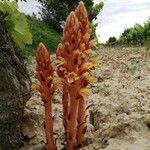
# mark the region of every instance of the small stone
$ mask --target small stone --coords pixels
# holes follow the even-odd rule
[[[29,117],[31,116],[26,115],[23,121],[22,133],[24,137],[28,138],[29,139],[30,139],[36,136],[34,124],[34,121]]]

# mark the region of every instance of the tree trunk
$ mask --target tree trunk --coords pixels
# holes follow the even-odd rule
[[[22,120],[24,111],[24,108],[27,101],[30,97],[31,86],[31,82],[29,77],[26,71],[26,69],[19,51],[12,39],[10,35],[2,14],[0,14],[0,150],[18,150],[22,142],[21,135]]]

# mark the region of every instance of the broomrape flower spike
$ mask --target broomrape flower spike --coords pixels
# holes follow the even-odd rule
[[[39,81],[39,84],[33,86],[33,88],[37,90],[41,93],[41,97],[45,107],[45,130],[47,145],[47,150],[55,150],[57,149],[55,143],[55,141],[53,135],[53,127],[52,110],[52,96],[54,92],[54,87],[52,83],[53,77],[53,73],[54,71],[52,66],[51,65],[50,56],[45,46],[41,43],[40,43],[37,51],[36,62],[36,77]]]
[[[67,149],[70,150],[74,150],[76,146],[77,117],[78,106],[78,102],[76,98],[78,93],[78,87],[79,87],[78,83],[79,77],[77,72],[78,70],[79,63],[79,59],[78,58],[80,53],[78,45],[80,44],[78,39],[81,39],[80,35],[81,36],[79,28],[79,23],[77,18],[74,12],[71,12],[66,21],[66,23],[64,29],[62,43],[58,45],[57,52],[57,59],[63,57],[67,63],[67,65],[62,65],[63,68],[65,68],[66,73],[62,72],[62,68],[60,67],[59,66],[57,71],[59,76],[63,78],[65,82],[64,81],[63,88],[63,97],[62,101],[63,105],[63,111],[64,115],[63,117],[63,121],[67,143]]]
[[[89,24],[87,12],[83,2],[80,2],[75,12],[71,12],[66,21],[65,27],[63,32],[62,43],[58,45],[56,56],[57,54],[58,65],[57,72],[59,77],[63,78],[63,96],[62,100],[64,117],[63,115],[63,121],[65,132],[67,143],[67,150],[74,150],[78,146],[82,146],[84,142],[84,136],[86,129],[86,125],[85,120],[86,116],[85,111],[86,113],[86,104],[84,98],[89,95],[89,90],[85,87],[90,83],[92,83],[97,80],[89,75],[89,73],[95,66],[95,61],[88,61],[88,56],[91,52],[91,48],[96,44],[94,42],[89,40],[90,39],[91,31],[89,27]]]
[[[79,102],[78,109],[78,117],[77,119],[79,123],[78,122],[77,137],[77,144],[78,146],[82,146],[84,143],[84,136],[86,129],[86,122],[85,124],[86,116],[86,104],[84,98],[86,96],[90,93],[87,92],[89,92],[86,88],[86,87],[89,83],[94,82],[97,80],[93,78],[92,77],[87,75],[93,68],[94,70],[95,65],[94,63],[89,61],[88,58],[88,56],[91,52],[92,50],[90,49],[96,45],[96,42],[92,40],[90,41],[91,30],[89,27],[88,15],[85,7],[83,2],[80,2],[78,6],[75,11],[77,17],[79,21],[81,34],[81,39],[80,50],[82,51],[81,60],[81,64],[79,69],[79,73],[82,79],[82,85],[80,88],[79,92],[82,97]],[[81,124],[83,125],[80,125]]]

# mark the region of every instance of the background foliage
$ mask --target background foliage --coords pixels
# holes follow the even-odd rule
[[[11,2],[7,0],[4,0],[0,2],[0,13],[2,14],[3,18],[0,18],[0,19],[4,19],[6,21],[7,25],[12,37],[16,43],[21,49],[21,52],[24,58],[28,60],[29,60],[31,56],[34,56],[38,45],[41,42],[43,42],[51,52],[54,52],[60,40],[60,36],[53,28],[42,21],[38,19],[37,19],[35,15],[31,16],[27,16],[24,14],[19,12],[17,3],[14,1]],[[29,29],[30,27],[30,31]]]
[[[81,0],[37,0],[41,3],[42,7],[39,9],[41,9],[41,13],[40,14],[43,21],[50,25],[57,31],[60,33],[62,32],[64,23],[67,17],[71,11],[75,9],[80,1]],[[104,3],[102,2],[101,1],[98,5],[97,3],[95,6],[93,0],[83,0],[84,3],[88,12],[89,16],[89,20],[91,23],[92,28],[93,32],[92,38],[96,38],[95,30],[97,25],[92,23],[92,20],[96,19],[97,15],[101,12],[100,11],[103,7]]]
[[[125,29],[124,31],[119,38],[120,39],[115,39],[115,37],[110,37],[108,41],[106,42],[108,46],[109,45],[118,45],[133,46],[142,46],[150,44],[150,19],[148,19],[144,24],[144,25],[137,24],[132,28]],[[112,40],[113,38],[113,42]]]
[[[59,34],[50,26],[49,26],[44,22],[38,19],[37,19],[35,15],[31,16],[27,16],[28,21],[32,35],[33,35],[33,40],[32,45],[27,45],[25,49],[22,50],[23,55],[26,59],[30,57],[31,56],[35,56],[35,54],[37,47],[41,41],[42,42],[46,45],[46,46],[50,52],[51,53],[56,51],[57,46],[60,41],[60,34]]]

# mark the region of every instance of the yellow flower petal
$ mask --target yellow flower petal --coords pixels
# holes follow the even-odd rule
[[[91,91],[92,90],[85,88],[81,88],[83,89],[80,89],[79,93],[82,97],[86,97],[90,95]]]
[[[85,44],[83,43],[82,44],[81,43],[79,47],[81,51],[85,50]]]
[[[56,63],[58,67],[66,63],[66,61],[63,57],[59,56],[58,57],[56,61]]]
[[[74,79],[75,81],[79,79],[79,76],[76,76]]]
[[[76,54],[79,55],[81,54],[81,51],[78,49],[74,51],[73,54],[76,55]]]
[[[62,86],[62,79],[58,77],[54,77],[53,82],[53,83],[56,89],[57,88],[61,88]]]
[[[93,83],[97,82],[97,78],[90,76],[86,76],[86,78],[85,78],[89,83]]]
[[[82,74],[82,77],[85,77],[89,75],[89,72],[86,72]]]
[[[71,72],[65,75],[65,76],[68,80],[69,83],[71,83],[79,79],[79,77],[75,72]]]
[[[65,64],[65,61],[57,60],[56,61],[57,67],[61,66],[61,65]]]
[[[88,62],[84,63],[81,67],[83,69],[85,69],[90,70],[93,66],[94,65],[90,62]]]
[[[96,40],[91,40],[90,43],[90,47],[97,47],[97,44]]]
[[[80,57],[81,55],[81,58],[85,58],[86,57],[85,53],[81,53]]]
[[[66,68],[63,67],[59,67],[59,70],[65,72],[63,73],[67,73],[67,72]]]
[[[92,60],[93,67],[97,67],[99,65],[100,61],[98,57],[96,57],[96,58]]]
[[[32,84],[31,88],[32,90],[36,90],[37,86],[37,84]]]
[[[37,91],[41,93],[42,93],[42,86],[39,84],[32,84],[31,88],[34,92],[36,90]]]
[[[54,77],[50,76],[48,77],[47,78],[48,82],[49,81],[53,80],[53,78]]]
[[[91,49],[87,49],[85,52],[87,54],[89,54],[93,51]]]
[[[58,83],[62,83],[62,79],[58,77],[54,77],[53,80],[54,85],[55,84]]]
[[[85,36],[84,34],[83,39],[88,40],[90,38],[90,34],[89,33],[85,33]]]
[[[75,81],[72,79],[68,79],[68,83],[73,83]]]
[[[59,56],[58,55],[57,59],[62,61],[66,61],[65,60],[63,57]]]

